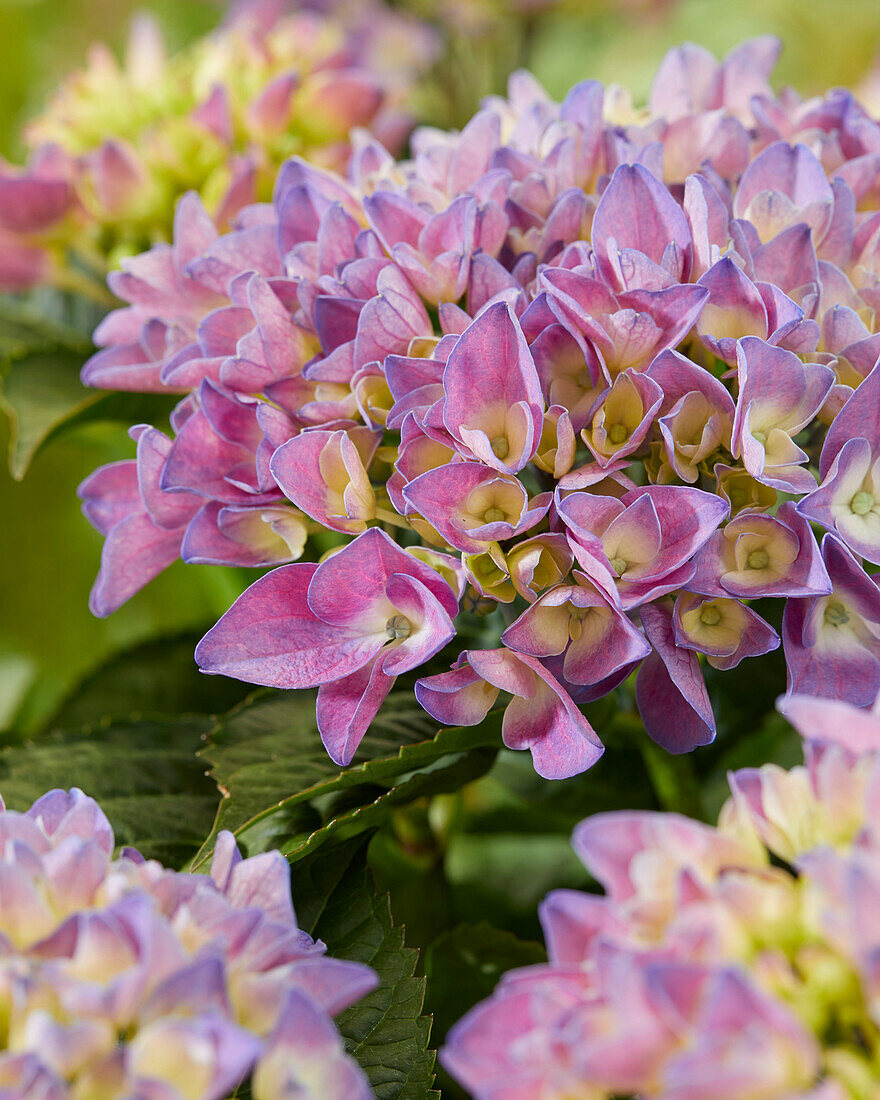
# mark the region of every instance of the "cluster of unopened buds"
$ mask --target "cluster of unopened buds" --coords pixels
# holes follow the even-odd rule
[[[880,926],[876,920],[880,884],[880,714],[813,697],[788,696],[780,707],[804,736],[806,764],[786,771],[775,765],[732,773],[730,797],[715,828],[672,813],[612,812],[585,819],[574,832],[574,849],[605,891],[605,896],[558,889],[543,901],[540,912],[550,963],[507,973],[491,998],[474,1008],[450,1033],[441,1060],[476,1100],[507,1100],[511,1097],[577,1097],[581,1100],[634,1096],[647,1100],[850,1100],[876,1098],[880,1064]]]
[[[222,1100],[249,1078],[253,1100],[365,1100],[374,1095],[359,1067],[346,1053],[332,1018],[376,986],[376,974],[361,964],[327,957],[324,945],[298,929],[291,900],[289,864],[277,851],[242,859],[231,833],[219,835],[209,876],[172,871],[128,848],[113,858],[114,834],[99,805],[78,790],[48,792],[22,814],[0,808],[0,1096],[15,1100]]]
[[[462,132],[416,131],[410,161],[396,162],[376,141],[361,133],[345,178],[292,159],[279,172],[273,202],[243,209],[232,231],[220,236],[194,194],[179,204],[173,242],[125,262],[109,284],[129,304],[103,321],[84,380],[107,389],[179,392],[170,438],[151,426],[136,427],[137,459],[102,468],[80,488],[87,516],[107,537],[92,610],[106,616],[173,560],[274,568],[249,588],[197,647],[202,670],[284,688],[318,687],[318,724],[331,757],[346,765],[398,674],[412,672],[462,636],[492,637],[497,648],[459,648],[452,670],[421,678],[414,689],[422,706],[441,723],[479,723],[504,692],[503,741],[532,753],[537,771],[550,779],[574,775],[595,762],[603,745],[579,708],[636,674],[635,696],[649,735],[671,751],[688,751],[716,734],[702,664],[724,671],[783,644],[791,691],[870,704],[880,690],[880,590],[861,561],[880,563],[880,334],[880,126],[843,90],[806,102],[767,85],[778,44],[760,38],[718,62],[697,46],[684,46],[665,57],[645,111],[633,109],[624,93],[587,80],[556,105],[526,73],[513,76],[508,99],[491,98]],[[781,636],[752,605],[758,598],[784,600]],[[324,530],[319,563],[296,562],[314,532]]]
[[[87,66],[67,78],[44,111],[24,131],[30,156],[25,168],[0,163],[0,290],[19,290],[46,283],[82,289],[88,276],[97,276],[97,286],[122,257],[169,238],[175,201],[189,189],[197,189],[218,224],[225,227],[240,209],[270,196],[277,169],[294,153],[327,168],[344,168],[350,154],[349,133],[353,127],[367,127],[392,148],[400,146],[412,125],[403,103],[416,80],[428,69],[437,47],[432,30],[414,19],[384,8],[379,0],[365,0],[349,12],[345,24],[333,15],[276,0],[250,0],[238,6],[223,28],[169,57],[158,29],[146,16],[134,21],[126,62],[121,65],[106,47],[94,46]]]

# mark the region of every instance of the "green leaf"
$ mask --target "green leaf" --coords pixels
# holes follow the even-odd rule
[[[50,351],[60,348],[87,356],[92,348],[91,340],[73,322],[74,318],[69,311],[62,310],[58,302],[50,302],[44,297],[38,300],[33,296],[26,298],[8,296],[0,296],[0,358],[14,359],[40,351]]]
[[[53,439],[75,426],[94,421],[122,421],[129,424],[164,421],[176,398],[163,394],[112,393],[86,389],[79,380],[79,372],[87,354],[56,347],[49,350],[35,352],[13,359],[7,370],[0,401],[11,422],[9,461],[12,477],[21,481],[35,456]]]
[[[66,419],[84,411],[100,396],[85,389],[79,379],[79,370],[84,360],[84,355],[57,346],[15,358],[7,369],[0,400],[11,424],[9,455],[10,472],[17,481],[23,477],[31,461],[55,428]]]
[[[450,903],[460,920],[475,922],[485,919],[496,925],[508,928],[522,938],[536,938],[540,933],[536,907],[549,890],[562,887],[573,889],[589,889],[593,881],[572,849],[568,836],[557,834],[534,834],[516,831],[507,833],[457,833],[449,839],[444,865],[450,892]],[[586,805],[582,816],[589,816],[590,807]]]
[[[184,633],[149,641],[114,656],[79,684],[60,705],[48,725],[70,729],[112,718],[138,719],[146,712],[152,717],[186,714],[220,714],[236,705],[252,690],[251,686],[229,678],[207,677],[199,672],[192,655],[201,633]]]
[[[501,750],[490,772],[474,784],[461,798],[445,801],[446,817],[439,815],[440,806],[432,806],[434,823],[445,828],[446,840],[444,867],[448,888],[446,907],[452,918],[450,923],[488,921],[527,940],[540,937],[536,908],[543,896],[552,888],[590,889],[592,880],[571,846],[571,833],[580,820],[595,813],[627,809],[658,809],[657,798],[636,741],[647,737],[627,711],[615,712],[617,701],[609,698],[606,708],[591,707],[590,720],[606,745],[606,751],[592,768],[567,780],[549,782],[536,775],[529,753]]]
[[[10,747],[0,753],[0,792],[9,808],[23,810],[50,788],[77,786],[98,800],[115,829],[117,844],[135,846],[146,856],[160,859],[170,866],[179,867],[200,845],[216,814],[217,792],[198,761],[195,751],[212,723],[205,717],[182,717],[173,722],[150,720],[107,724],[74,732],[60,730],[44,740]]]
[[[90,390],[83,386],[78,375],[84,362],[94,349],[88,334],[102,315],[92,301],[43,288],[25,297],[0,296],[0,372],[5,377],[0,401],[11,422],[9,464],[13,478],[21,480],[33,459],[49,441],[68,429],[92,421],[122,421],[128,424],[164,421],[177,398],[164,394],[131,394]]]
[[[546,962],[546,951],[540,943],[521,939],[482,920],[476,924],[464,923],[438,937],[426,952],[424,966],[428,981],[427,987],[428,1007],[433,1014],[435,1042],[439,1045],[449,1028],[477,1003],[489,996],[504,973],[512,969]]]
[[[378,1100],[439,1100],[439,1093],[433,1091],[435,1053],[429,1049],[431,1018],[422,1014],[426,979],[414,977],[419,952],[404,946],[404,930],[393,926],[387,896],[378,896],[365,862],[363,842],[355,840],[298,863],[292,869],[293,898],[300,926],[327,944],[329,955],[361,962],[373,967],[380,979],[379,988],[343,1013],[337,1021],[348,1047],[367,1074]]]
[[[492,716],[478,727],[441,730],[418,706],[409,691],[392,692],[364,738],[358,754],[365,761],[341,769],[330,760],[320,740],[315,721],[314,692],[260,693],[219,721],[202,753],[224,797],[215,826],[196,863],[208,858],[218,829],[232,829],[250,853],[277,846],[293,862],[333,837],[344,839],[380,825],[392,808],[426,795],[457,788],[485,773],[491,765],[500,739],[498,715]]]

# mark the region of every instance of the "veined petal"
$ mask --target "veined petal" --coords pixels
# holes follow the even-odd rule
[[[535,365],[519,324],[507,304],[499,303],[489,307],[473,322],[459,339],[448,359],[443,377],[444,394],[443,421],[451,435],[469,446],[463,432],[482,433],[488,442],[493,457],[502,471],[517,472],[532,458],[540,440],[543,414],[543,397]],[[508,410],[522,409],[515,421],[508,422]]]
[[[317,721],[322,740],[329,755],[339,766],[346,766],[350,763],[359,744],[397,678],[384,672],[382,658],[376,657],[359,668],[323,684],[319,688],[317,704]]]
[[[375,657],[387,640],[383,632],[365,633],[351,629],[343,624],[332,624],[321,620],[310,609],[308,599],[309,585],[319,567],[309,563],[298,563],[275,569],[251,585],[205,636],[196,648],[196,660],[202,672],[232,676],[249,682],[287,688],[309,687],[334,681],[358,671]]]
[[[362,618],[373,605],[384,608],[387,603],[386,587],[391,574],[401,574],[415,578],[431,593],[451,619],[458,613],[458,602],[450,587],[437,572],[407,553],[379,528],[371,528],[317,567],[308,590],[308,606],[326,623],[343,625]],[[383,634],[385,625],[379,624]]]
[[[430,715],[445,725],[476,725],[485,718],[497,697],[499,689],[481,678],[468,664],[448,672],[421,679],[416,682],[415,693],[417,700]]]
[[[715,735],[715,720],[696,654],[676,646],[670,609],[658,603],[644,606],[639,610],[647,637],[655,651],[641,664],[636,681],[636,699],[648,734],[669,752],[680,753],[711,742]]]
[[[417,578],[403,574],[391,574],[386,585],[386,596],[406,622],[408,632],[398,647],[390,650],[382,657],[382,669],[388,674],[398,675],[418,667],[439,651],[455,637],[455,630],[450,617],[435,595]]]

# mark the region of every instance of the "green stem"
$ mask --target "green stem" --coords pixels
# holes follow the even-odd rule
[[[382,523],[406,530],[411,530],[410,526],[405,519],[389,509],[377,508],[375,512],[375,519]]]

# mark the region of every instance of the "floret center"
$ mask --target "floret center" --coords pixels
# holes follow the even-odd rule
[[[389,618],[386,623],[386,636],[389,641],[397,641],[409,637],[412,627],[411,622],[404,616],[398,614]]]
[[[833,626],[838,627],[843,625],[849,621],[849,615],[846,609],[842,603],[838,601],[832,601],[826,607],[824,613],[824,618],[827,623]]]
[[[747,565],[749,569],[756,570],[763,570],[769,565],[769,555],[764,549],[756,549],[749,554],[747,560]]]
[[[619,423],[612,425],[608,433],[608,437],[612,444],[619,445],[626,441],[629,437],[629,433],[627,429],[623,424]]]
[[[587,391],[591,389],[594,384],[586,367],[583,367],[575,377],[575,381],[578,386],[585,391]]]
[[[867,491],[863,490],[856,493],[850,503],[851,511],[857,515],[863,516],[870,512],[873,508],[875,503],[873,495]]]
[[[508,456],[509,450],[509,442],[507,438],[503,436],[499,436],[491,439],[491,448],[496,457],[502,460]]]

